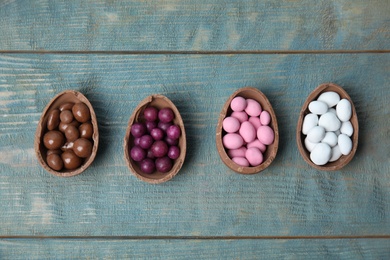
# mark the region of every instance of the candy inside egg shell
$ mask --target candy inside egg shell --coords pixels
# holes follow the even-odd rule
[[[97,152],[99,141],[99,136],[97,120],[94,110],[90,102],[82,93],[72,90],[65,90],[51,99],[43,111],[37,127],[34,143],[35,151],[38,161],[45,170],[52,174],[62,177],[71,177],[79,174],[89,167],[95,158]],[[81,121],[74,120],[71,110],[75,106],[75,112],[79,112],[78,107],[82,107],[83,111],[80,115],[85,117],[78,119],[84,121],[88,129],[88,135],[84,141],[87,145],[80,145],[77,147],[83,149],[83,157],[75,156],[73,150],[73,141],[80,137],[78,127],[81,123]],[[68,143],[65,136],[77,136],[74,140],[70,138],[72,141]],[[61,113],[65,111],[62,116],[62,123],[61,120]],[[64,122],[70,122],[69,124]]]
[[[225,103],[220,113],[216,131],[216,142],[217,150],[223,163],[236,172],[242,174],[254,174],[260,172],[268,167],[276,157],[279,141],[279,134],[276,116],[270,103],[266,96],[258,89],[251,87],[245,87],[237,90],[231,95]],[[258,156],[252,152],[259,150],[264,150],[265,146],[260,148],[253,138],[253,131],[244,131],[251,133],[245,136],[251,145],[247,147],[256,147],[259,149],[244,149],[240,148],[227,151],[226,147],[224,145],[223,140],[227,133],[223,129],[223,123],[225,119],[234,114],[236,118],[239,118],[240,123],[247,121],[251,122],[256,116],[259,121],[260,112],[267,111],[269,115],[265,115],[264,121],[269,121],[269,126],[273,129],[274,135],[273,142],[267,146],[262,156],[263,156],[261,164],[257,166],[241,166],[246,165],[242,159],[246,153],[255,165]],[[240,111],[241,104],[232,104],[235,111],[232,110],[231,104],[232,100],[237,97],[242,98],[242,102],[245,100],[250,103],[249,111],[245,112]],[[257,101],[261,107],[261,111],[254,106],[258,106],[252,101]],[[234,161],[228,156],[234,154],[238,156]],[[245,115],[241,115],[238,113],[245,113]],[[252,108],[256,112],[252,112]],[[249,118],[247,113],[247,112],[249,112]],[[258,123],[260,126],[260,121]]]
[[[355,154],[358,144],[358,136],[359,130],[357,114],[351,98],[345,90],[339,86],[333,83],[325,83],[320,85],[309,94],[301,109],[298,120],[296,132],[296,140],[299,151],[305,161],[313,167],[319,170],[332,171],[341,169],[351,161]],[[316,153],[325,154],[329,157],[327,153],[328,149],[324,149],[319,152],[319,148],[315,150],[315,144],[310,142],[310,138],[313,138],[313,133],[310,134],[307,129],[313,129],[311,124],[317,124],[310,117],[305,117],[313,112],[313,103],[315,107],[318,104],[325,103],[329,105],[335,106],[335,104],[340,104],[338,113],[343,115],[340,117],[350,123],[345,123],[338,120],[336,116],[337,112],[334,108],[330,108],[326,113],[319,115],[318,125],[326,128],[335,126],[341,129],[336,131],[336,133],[342,131],[350,135],[351,144],[345,141],[346,145],[343,145],[342,150],[346,155],[341,153],[338,145],[333,146],[335,141],[334,138],[327,135],[323,137],[322,143],[328,143],[332,149],[331,152],[332,156],[328,158],[328,162],[316,161]],[[350,105],[351,114],[345,114],[343,107]],[[314,110],[319,113],[323,113],[322,108],[314,107]],[[335,98],[334,92],[338,94],[339,98]],[[330,128],[325,131],[334,131],[334,129]],[[313,163],[312,158],[318,163]],[[313,150],[316,152],[311,156]],[[311,108],[308,104],[312,104]]]
[[[179,171],[181,169],[185,159],[186,153],[186,135],[183,121],[179,111],[172,101],[168,98],[166,96],[157,94],[158,95],[150,95],[140,102],[130,117],[124,139],[124,157],[127,165],[131,172],[139,179],[145,182],[153,184],[159,184],[167,181],[173,178]],[[181,134],[179,138],[177,146],[180,148],[180,153],[179,157],[173,160],[172,168],[167,172],[154,171],[150,173],[143,172],[138,164],[130,156],[129,152],[135,142],[134,135],[130,133],[132,125],[141,122],[144,110],[149,107],[154,107],[161,111],[163,108],[170,108],[174,114],[173,124],[179,126]]]

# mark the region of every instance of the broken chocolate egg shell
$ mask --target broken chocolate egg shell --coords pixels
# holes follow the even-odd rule
[[[129,120],[124,139],[124,155],[126,163],[131,172],[139,179],[148,183],[157,184],[165,182],[171,179],[178,173],[182,166],[184,162],[186,154],[186,135],[183,121],[178,109],[170,99],[163,95],[150,95],[139,103],[139,104],[135,109]],[[129,151],[133,145],[134,141],[134,137],[130,134],[131,127],[134,123],[142,121],[142,117],[144,109],[149,106],[153,106],[160,110],[160,109],[169,107],[173,110],[174,114],[173,124],[178,125],[181,130],[181,135],[179,139],[178,147],[180,148],[180,156],[173,161],[173,167],[169,172],[163,173],[156,171],[153,173],[149,174],[142,172],[137,164],[130,156]]]
[[[358,120],[354,104],[352,100],[346,91],[341,87],[333,83],[325,83],[320,85],[310,93],[303,105],[299,114],[299,116],[296,131],[296,138],[298,149],[300,153],[303,158],[308,164],[316,169],[326,171],[333,171],[338,170],[342,168],[350,162],[354,156],[356,152],[358,144],[358,137],[359,131]],[[351,152],[347,155],[343,155],[337,160],[333,162],[328,162],[327,164],[320,166],[313,163],[310,158],[310,152],[306,148],[304,142],[305,136],[302,132],[303,119],[306,115],[310,113],[308,106],[311,101],[315,101],[321,94],[328,91],[332,91],[338,93],[341,99],[347,99],[351,103],[352,113],[350,120],[353,127],[353,133],[351,137],[352,143],[352,148]]]
[[[255,88],[251,87],[245,87],[237,90],[233,93],[225,103],[220,114],[216,130],[216,144],[219,155],[224,164],[234,171],[241,174],[254,174],[262,171],[269,167],[272,162],[275,158],[277,153],[279,142],[279,134],[277,121],[276,116],[273,109],[271,104],[265,95],[259,90]],[[263,154],[263,161],[260,165],[253,167],[247,167],[241,166],[232,161],[232,160],[228,155],[222,141],[223,136],[226,134],[222,127],[224,119],[232,113],[230,106],[231,101],[238,96],[240,96],[246,99],[253,99],[260,103],[262,110],[268,111],[271,117],[271,121],[269,125],[274,131],[274,142],[266,147],[266,150]]]
[[[77,91],[71,90],[66,90],[56,95],[47,105],[43,111],[37,127],[34,143],[34,147],[35,151],[38,161],[45,170],[54,175],[62,177],[69,177],[77,175],[81,173],[89,167],[95,158],[97,152],[99,140],[98,124],[97,123],[96,115],[92,106],[88,99],[81,93]],[[46,132],[50,130],[47,129],[47,123],[50,117],[51,111],[59,109],[61,105],[68,102],[77,103],[81,102],[87,105],[90,111],[91,118],[91,122],[93,127],[93,132],[92,137],[93,143],[92,152],[90,156],[84,160],[80,167],[76,168],[78,169],[70,170],[63,169],[60,171],[56,171],[49,167],[46,161],[47,150],[43,143],[43,137]]]

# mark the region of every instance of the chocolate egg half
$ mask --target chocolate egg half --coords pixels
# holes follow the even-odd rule
[[[56,95],[47,105],[43,111],[37,127],[34,143],[35,151],[38,161],[45,170],[54,175],[62,177],[71,177],[79,174],[89,167],[95,158],[97,152],[99,140],[98,124],[94,110],[88,99],[84,95],[77,91],[71,90],[66,90]],[[73,142],[80,137],[77,128],[82,123],[73,118],[71,109],[76,105],[75,112],[80,113],[84,116],[82,121],[87,121],[91,123],[92,127],[92,135],[89,136],[89,144],[92,144],[92,149],[88,147],[88,154],[85,153],[85,158],[74,158],[75,160],[68,156],[61,156],[62,154],[72,152]],[[67,135],[69,138],[69,131],[65,130],[70,125],[74,131],[71,132],[72,140],[66,140]],[[60,114],[65,111],[69,114],[65,116],[65,122],[60,122],[61,119]],[[57,149],[58,142],[61,142],[61,148]],[[63,136],[61,138],[55,138],[59,134]],[[48,149],[52,146],[56,148],[53,150]],[[54,153],[59,156],[50,156]],[[80,105],[83,109],[77,109]],[[61,158],[65,162],[60,162]],[[64,123],[72,120],[70,123]]]
[[[220,113],[220,114],[216,130],[216,146],[220,157],[224,164],[234,171],[241,174],[254,174],[262,171],[268,167],[272,162],[275,158],[277,153],[279,141],[279,134],[277,121],[276,116],[273,109],[271,104],[265,95],[259,90],[255,88],[251,87],[245,87],[237,90],[230,96],[224,105]],[[271,121],[269,125],[274,131],[274,139],[273,143],[267,146],[265,151],[263,154],[263,161],[260,165],[253,167],[249,167],[241,166],[232,161],[232,160],[228,155],[222,140],[225,133],[223,129],[223,120],[233,112],[230,106],[231,102],[235,97],[242,97],[246,99],[252,99],[257,101],[261,106],[263,110],[268,111],[271,117]]]
[[[184,162],[186,154],[186,135],[183,121],[178,109],[170,99],[162,95],[150,95],[140,102],[130,117],[124,139],[124,156],[127,166],[134,175],[141,180],[153,184],[157,184],[165,182],[173,178],[180,170]],[[181,134],[178,140],[177,146],[180,148],[180,155],[177,159],[173,160],[173,167],[167,172],[161,172],[155,171],[152,173],[148,173],[142,172],[138,164],[130,157],[129,151],[132,147],[134,143],[134,138],[131,132],[131,127],[136,123],[144,121],[142,117],[145,108],[152,106],[160,110],[164,108],[171,108],[174,114],[173,124],[180,127]]]
[[[303,105],[299,114],[299,116],[296,131],[296,139],[298,148],[300,153],[305,161],[310,165],[315,168],[319,170],[330,171],[339,170],[350,162],[354,156],[357,149],[358,143],[358,135],[359,131],[358,120],[354,104],[353,104],[352,100],[346,91],[341,87],[333,83],[325,83],[320,85],[310,93]],[[310,113],[309,109],[309,105],[311,101],[315,101],[322,93],[331,91],[335,92],[339,95],[341,99],[346,99],[350,102],[352,110],[352,114],[350,120],[353,127],[353,133],[351,137],[352,143],[352,149],[348,155],[342,155],[338,160],[321,165],[317,165],[311,161],[310,156],[310,152],[306,148],[304,142],[306,136],[302,133],[302,129],[303,121],[305,116]]]

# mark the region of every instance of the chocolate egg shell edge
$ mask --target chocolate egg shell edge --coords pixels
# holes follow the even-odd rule
[[[253,174],[258,173],[266,169],[272,163],[276,156],[278,150],[279,142],[279,133],[277,119],[275,113],[271,104],[266,96],[259,89],[252,87],[244,87],[236,90],[228,99],[225,103],[220,113],[216,130],[216,145],[218,153],[220,157],[224,164],[234,171],[241,174]],[[270,125],[274,132],[274,142],[268,146],[264,154],[264,160],[259,166],[253,167],[247,167],[241,166],[235,163],[231,160],[227,154],[222,142],[223,133],[222,124],[225,117],[232,112],[230,105],[232,99],[237,96],[240,96],[246,98],[250,98],[258,101],[264,110],[268,111],[271,116],[271,121]]]
[[[181,115],[179,111],[173,102],[167,97],[163,95],[159,94],[155,94],[147,97],[140,102],[134,110],[129,119],[124,140],[124,158],[127,165],[131,172],[139,179],[145,182],[152,184],[159,184],[167,181],[173,178],[180,170],[183,166],[186,154],[186,134],[183,121]],[[133,138],[130,133],[131,126],[135,123],[139,121],[140,117],[147,106],[153,106],[159,109],[166,107],[170,107],[174,111],[175,117],[173,123],[179,126],[181,130],[181,135],[179,139],[180,156],[175,160],[172,168],[169,172],[165,173],[156,172],[151,174],[142,173],[140,169],[136,163],[131,159],[128,151],[131,143],[133,142]]]
[[[98,126],[97,122],[96,115],[92,106],[88,99],[81,93],[77,91],[73,90],[66,90],[59,93],[48,102],[41,115],[40,119],[38,123],[36,132],[34,140],[34,148],[38,161],[43,168],[50,173],[57,176],[62,177],[69,177],[77,175],[81,173],[91,165],[96,156],[99,142],[99,137]],[[91,116],[91,122],[93,126],[93,133],[92,137],[93,143],[93,147],[91,156],[78,168],[74,170],[66,170],[56,171],[50,168],[43,157],[46,155],[47,149],[44,147],[42,138],[47,131],[46,124],[47,126],[48,114],[53,110],[59,108],[59,106],[66,102],[72,102],[77,103],[82,102],[86,104],[90,110]]]
[[[358,120],[354,104],[348,93],[340,86],[336,84],[332,83],[323,83],[316,87],[307,97],[300,111],[296,131],[296,140],[299,152],[305,161],[311,166],[318,170],[327,171],[335,171],[340,169],[347,165],[353,158],[356,152],[358,144],[358,139],[359,129]],[[310,154],[305,147],[304,143],[304,139],[305,135],[303,135],[302,130],[302,126],[304,117],[309,113],[308,106],[310,102],[317,99],[319,95],[323,93],[329,91],[333,91],[339,94],[341,99],[343,98],[348,99],[351,104],[352,110],[352,115],[350,120],[353,126],[354,131],[351,137],[352,141],[352,148],[351,152],[347,155],[343,155],[337,160],[333,162],[329,162],[322,166],[314,164],[310,159]]]

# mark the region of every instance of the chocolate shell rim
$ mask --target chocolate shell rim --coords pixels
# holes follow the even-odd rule
[[[296,129],[296,140],[299,151],[304,160],[311,166],[318,170],[325,171],[334,171],[339,170],[348,164],[353,158],[356,152],[358,146],[358,142],[359,128],[358,119],[353,101],[345,90],[340,86],[334,83],[323,83],[316,87],[307,97],[300,111]],[[353,126],[353,135],[351,136],[352,142],[352,148],[351,152],[347,155],[343,155],[337,160],[333,162],[329,162],[322,166],[314,164],[310,159],[310,154],[305,147],[304,143],[304,139],[305,135],[302,132],[303,118],[309,113],[308,106],[310,102],[316,100],[320,94],[329,91],[333,91],[339,94],[341,99],[345,98],[351,103],[352,113],[350,121]]]
[[[80,174],[84,171],[91,165],[94,160],[96,156],[99,143],[99,138],[98,125],[96,115],[92,105],[88,99],[80,92],[75,90],[66,90],[59,93],[50,100],[47,104],[42,113],[39,121],[37,127],[34,140],[34,149],[39,163],[45,170],[54,175],[61,177],[71,177]],[[44,149],[40,146],[43,145],[43,131],[47,132],[46,126],[47,116],[50,111],[59,107],[54,105],[56,101],[68,95],[70,96],[74,96],[74,99],[66,100],[61,103],[70,102],[75,102],[72,100],[77,100],[86,104],[90,110],[91,118],[91,122],[93,126],[93,136],[92,134],[93,145],[92,152],[89,158],[78,168],[74,170],[68,170],[56,171],[51,168],[47,165],[46,161],[43,157],[41,150]]]
[[[276,115],[271,104],[265,94],[258,89],[253,87],[244,87],[236,90],[228,99],[225,103],[220,113],[216,130],[216,145],[218,153],[220,157],[224,164],[232,170],[238,173],[243,174],[253,174],[258,173],[268,168],[275,158],[277,154],[279,143],[279,133],[277,120]],[[242,96],[242,94],[244,98],[250,98],[254,99],[260,103],[263,110],[268,111],[271,116],[270,126],[274,131],[275,136],[272,144],[267,146],[267,149],[264,156],[265,160],[259,165],[254,167],[249,167],[241,166],[232,161],[232,160],[228,155],[224,147],[222,142],[223,132],[222,125],[223,121],[231,109],[230,104],[233,98],[237,96]],[[246,93],[252,93],[253,96],[248,97]]]
[[[166,182],[172,179],[179,172],[183,165],[185,160],[187,147],[186,140],[186,134],[184,124],[180,112],[177,108],[175,104],[167,97],[161,94],[154,94],[148,96],[140,102],[134,110],[130,117],[128,122],[123,146],[124,154],[124,159],[128,167],[134,176],[143,181],[152,184],[158,184]],[[172,169],[168,173],[163,173],[155,172],[151,174],[142,173],[136,163],[130,158],[129,151],[130,143],[133,138],[130,133],[131,127],[134,123],[138,122],[141,114],[146,107],[150,104],[155,104],[156,100],[162,100],[163,103],[168,104],[164,107],[168,107],[172,109],[175,115],[173,122],[180,127],[181,131],[181,135],[179,139],[178,147],[180,148],[180,154],[179,158],[175,159]],[[162,107],[158,107],[159,109],[164,108]]]

